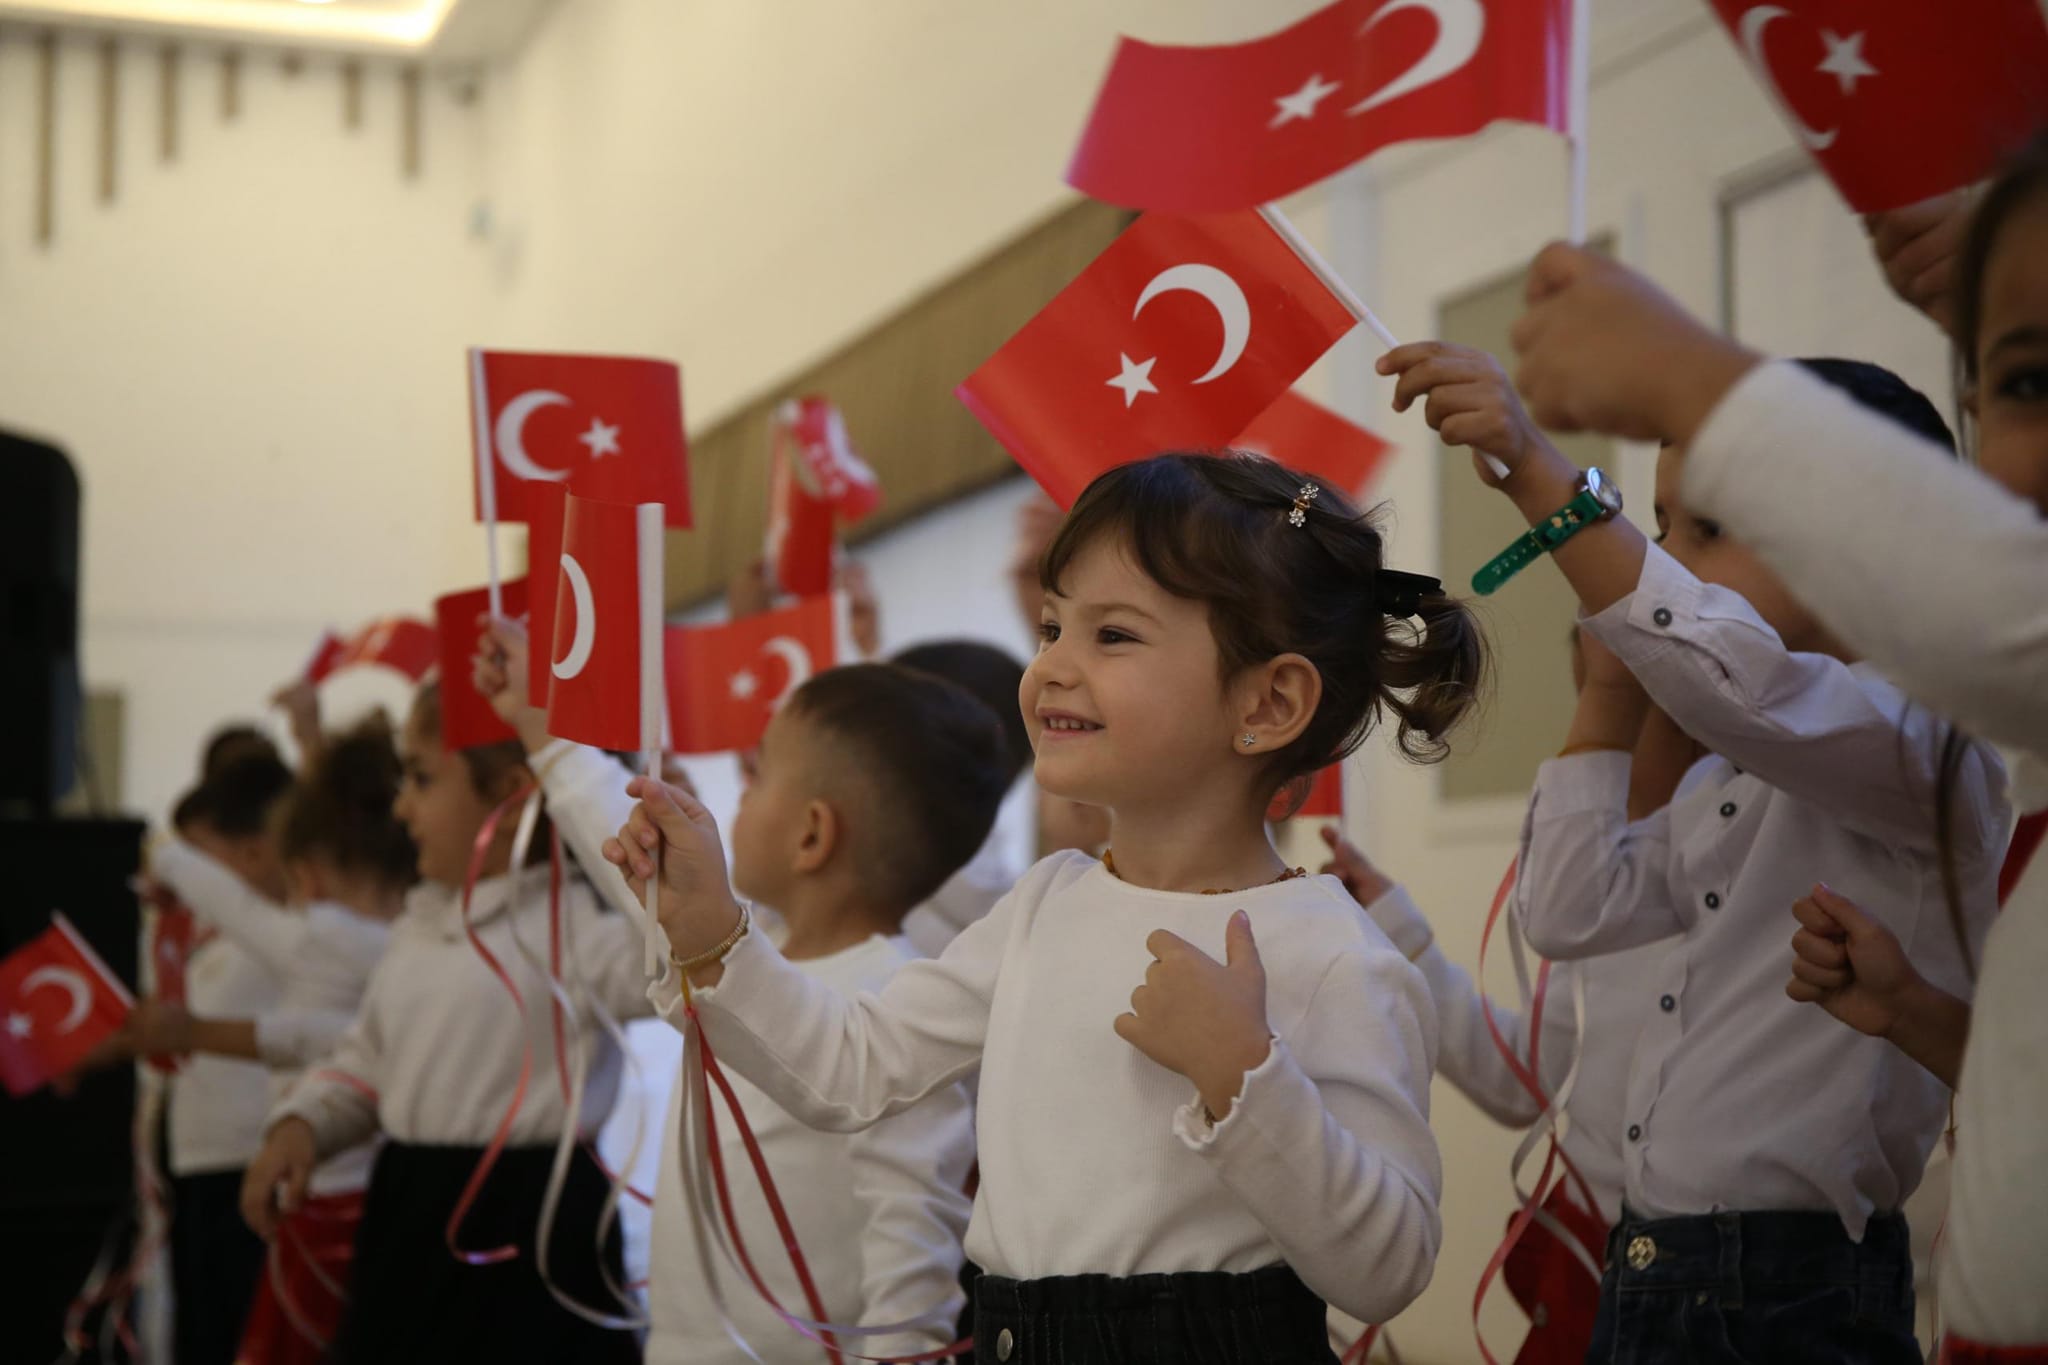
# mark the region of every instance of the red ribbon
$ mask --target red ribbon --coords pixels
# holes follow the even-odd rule
[[[743,1270],[759,1296],[790,1327],[824,1347],[829,1360],[839,1365],[847,1358],[863,1361],[895,1360],[900,1365],[914,1365],[952,1359],[973,1349],[971,1336],[936,1350],[915,1355],[881,1358],[843,1350],[836,1342],[835,1332],[851,1335],[867,1334],[867,1329],[845,1327],[829,1323],[797,1235],[744,1110],[717,1062],[685,984],[685,1013],[693,1028],[705,1081],[696,1098],[704,1106],[707,1150],[721,1215]],[[716,1085],[736,1126],[810,1310],[812,1322],[797,1318],[780,1303],[758,1272],[745,1245],[734,1210],[717,1136],[717,1123],[709,1092],[711,1083]]]
[[[518,1011],[521,1023],[522,1054],[520,1071],[511,1102],[466,1185],[445,1228],[445,1242],[457,1260],[470,1265],[498,1264],[518,1257],[516,1242],[481,1251],[465,1251],[459,1244],[459,1230],[506,1145],[525,1098],[533,1066],[533,1046],[524,1026],[525,1010],[524,996],[511,976],[475,931],[469,914],[474,888],[503,818],[522,803],[534,789],[527,784],[488,814],[476,836],[466,873],[460,901],[463,929],[476,953],[505,988]]]
[[[1530,1007],[1530,1060],[1525,1066],[1499,1028],[1483,988],[1487,946],[1517,874],[1517,862],[1510,863],[1495,893],[1482,934],[1479,963],[1482,1011],[1491,1038],[1513,1075],[1546,1114],[1553,1101],[1542,1085],[1539,1069],[1539,1038],[1550,973],[1548,961],[1540,968]],[[1504,1237],[1483,1270],[1472,1301],[1475,1340],[1487,1365],[1499,1365],[1479,1327],[1480,1309],[1486,1294],[1531,1224],[1538,1218],[1545,1192],[1559,1163],[1584,1196],[1585,1207],[1597,1211],[1599,1206],[1587,1182],[1563,1149],[1552,1131],[1542,1171],[1531,1195],[1524,1198]],[[1560,1230],[1558,1236],[1570,1236],[1569,1230]],[[1596,1261],[1599,1254],[1588,1248]]]

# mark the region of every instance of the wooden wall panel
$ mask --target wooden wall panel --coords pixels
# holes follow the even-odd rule
[[[789,379],[690,441],[695,529],[667,536],[667,583],[670,609],[686,608],[721,592],[728,579],[759,553],[766,523],[770,414],[787,397],[820,392],[839,405],[855,446],[876,470],[886,496],[883,507],[855,530],[854,540],[874,535],[1007,475],[1016,466],[952,394],[958,383],[1087,266],[1129,220],[1124,210],[1083,200],[1058,213],[1004,249],[934,290],[830,357]]]

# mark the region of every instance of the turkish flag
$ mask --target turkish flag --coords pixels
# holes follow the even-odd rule
[[[1287,29],[1250,42],[1217,46],[1160,46],[1121,39],[1068,171],[1067,182],[1093,197],[1126,206],[1179,213],[1213,213],[1278,201],[1395,142],[1468,135],[1497,120],[1516,120],[1568,131],[1572,0],[1339,0]]]
[[[1225,446],[1357,322],[1345,305],[1275,229],[1254,211],[1194,218],[1145,214],[958,388],[958,397],[1064,509],[1101,472],[1164,451]]]
[[[490,611],[489,589],[481,587],[442,596],[435,601],[438,643],[438,665],[443,747],[451,752],[517,738],[509,726],[497,716],[489,701],[474,689],[472,664],[481,632],[480,622]],[[528,584],[525,578],[502,585],[503,610],[515,620],[525,615]]]
[[[17,1099],[73,1069],[100,1043],[119,1029],[133,1007],[134,997],[63,915],[53,913],[51,926],[0,962],[0,1083]]]
[[[547,711],[549,733],[576,742],[614,750],[641,750],[659,744],[661,704],[662,510],[660,503],[633,505],[602,502],[573,495],[567,496],[560,549]]]
[[[179,1004],[185,1003],[187,966],[191,955],[212,934],[203,933],[195,914],[164,886],[152,885],[145,896],[156,908],[149,936],[152,967],[152,994],[159,1000]],[[153,1069],[167,1074],[181,1070],[179,1059],[169,1054],[151,1055],[147,1060]]]
[[[304,675],[307,682],[316,684],[346,667],[375,664],[392,668],[417,683],[438,658],[438,639],[433,624],[407,617],[388,617],[375,621],[344,641],[330,634],[324,637]]]
[[[1362,492],[1395,446],[1319,404],[1290,389],[1231,442],[1232,448],[1260,453],[1300,473],[1354,496]]]
[[[876,475],[854,450],[839,411],[828,399],[810,395],[781,405],[773,418],[770,509],[765,556],[782,591],[798,596],[815,596],[830,591],[836,524],[857,522],[878,507],[882,493]]]
[[[835,619],[830,596],[806,598],[784,609],[751,615],[718,627],[671,627],[666,636],[672,744],[676,752],[688,754],[742,751],[757,746],[776,708],[814,673],[832,667],[836,660]]]
[[[529,487],[528,556],[528,697],[531,705],[546,707],[551,687],[556,598],[559,582],[559,567],[567,493],[558,484],[537,484]]]
[[[1713,6],[1795,135],[1859,213],[1900,207],[1981,180],[2048,121],[2048,28],[2037,0],[1971,0],[1966,4],[1942,4],[1927,0],[1786,0],[1779,4],[1712,0]]]
[[[528,521],[533,513],[527,491],[537,483],[558,482],[575,495],[624,504],[661,502],[667,525],[687,529],[691,515],[679,368],[671,362],[636,358],[475,350],[470,351],[473,437],[478,471],[476,513],[478,521]]]

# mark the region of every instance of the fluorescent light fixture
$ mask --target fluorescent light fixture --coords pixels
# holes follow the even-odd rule
[[[294,5],[252,5],[243,0],[38,0],[4,6],[9,17],[86,24],[114,24],[206,30],[280,42],[325,42],[358,46],[413,50],[425,48],[433,41],[458,0],[421,0],[404,10],[364,10],[335,5],[332,0],[304,0]]]

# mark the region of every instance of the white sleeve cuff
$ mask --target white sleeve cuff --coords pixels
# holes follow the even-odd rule
[[[1173,1125],[1175,1133],[1186,1146],[1199,1153],[1209,1153],[1231,1133],[1245,1126],[1239,1117],[1255,1096],[1273,1088],[1274,1083],[1266,1081],[1283,1065],[1284,1042],[1277,1037],[1272,1037],[1266,1057],[1255,1067],[1245,1073],[1229,1111],[1220,1121],[1211,1124],[1205,1104],[1199,1094],[1175,1111]]]

